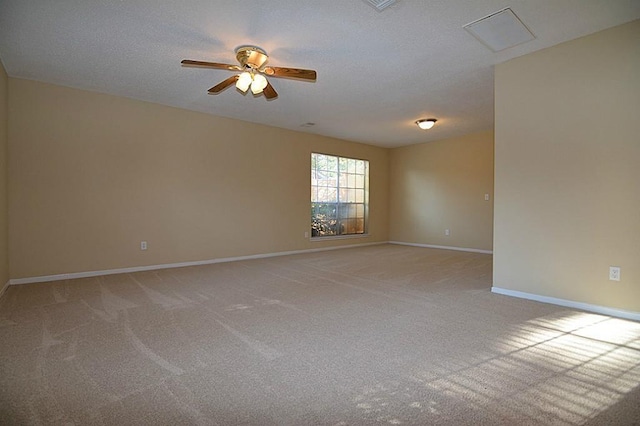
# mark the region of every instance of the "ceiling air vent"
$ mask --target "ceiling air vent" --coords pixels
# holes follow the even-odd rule
[[[396,2],[398,0],[362,0],[366,3],[374,7],[377,11],[382,11]]]
[[[472,22],[462,27],[492,50],[496,52],[533,40],[535,37],[510,8],[505,8],[488,16]]]

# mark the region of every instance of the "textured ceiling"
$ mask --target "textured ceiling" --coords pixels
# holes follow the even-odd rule
[[[10,77],[24,78],[128,97],[253,122],[388,147],[421,143],[491,128],[493,124],[493,65],[518,56],[640,18],[640,0],[479,0],[399,0],[381,13],[362,0],[119,0],[0,0],[0,57]],[[263,96],[243,95],[232,87],[217,95],[207,95],[207,89],[231,75],[230,71],[181,67],[181,59],[235,63],[234,48],[244,44],[258,45],[270,54],[270,65],[317,69],[317,82],[269,78],[280,97],[268,102]],[[510,7],[537,37],[532,41],[495,54],[463,29],[463,25],[506,7]],[[420,131],[414,123],[415,119],[436,117],[439,123],[430,131]]]

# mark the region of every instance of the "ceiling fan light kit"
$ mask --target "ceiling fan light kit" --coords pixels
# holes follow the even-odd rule
[[[431,129],[435,124],[438,120],[434,118],[430,118],[428,119],[422,119],[418,120],[415,122],[418,126],[420,129],[425,130]]]
[[[278,96],[278,94],[265,77],[266,76],[302,79],[311,81],[315,81],[317,76],[316,71],[312,70],[283,67],[277,67],[265,66],[269,58],[265,51],[258,47],[254,46],[240,46],[235,50],[236,54],[236,58],[240,65],[235,65],[220,63],[190,60],[182,60],[182,65],[219,69],[224,69],[234,71],[243,71],[238,75],[233,76],[225,80],[208,90],[209,94],[216,94],[220,92],[235,83],[236,88],[244,93],[250,88],[252,93],[256,95],[263,93],[267,99],[272,99]]]

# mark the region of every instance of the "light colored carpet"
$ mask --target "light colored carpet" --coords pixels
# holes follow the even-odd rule
[[[391,245],[383,245],[274,258],[9,287],[0,303],[0,424],[50,424],[351,425],[370,424],[473,425],[488,424],[521,425],[640,424],[640,323],[491,294],[491,259],[489,255]]]

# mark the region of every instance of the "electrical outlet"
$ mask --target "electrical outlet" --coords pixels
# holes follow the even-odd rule
[[[620,277],[621,273],[620,267],[612,266],[610,266],[609,271],[609,280],[614,281],[620,281]]]
[[[489,201],[490,200],[490,196],[487,192],[484,197],[485,201]]]
[[[309,233],[310,232],[306,231],[304,233],[304,238],[309,238]]]
[[[140,246],[140,250],[147,250],[147,241],[141,241]]]
[[[449,236],[450,235],[450,231],[449,229],[445,229],[445,236]]]

